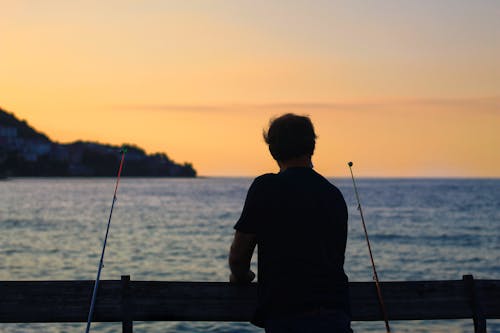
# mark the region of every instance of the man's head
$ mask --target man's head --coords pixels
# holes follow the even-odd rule
[[[293,159],[305,156],[310,157],[314,154],[316,136],[312,122],[307,116],[300,116],[289,113],[271,120],[268,131],[264,131],[264,141],[268,144],[270,152],[274,159],[279,162],[286,162]]]

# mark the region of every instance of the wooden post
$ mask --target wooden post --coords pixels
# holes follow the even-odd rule
[[[486,333],[487,331],[486,318],[485,318],[479,301],[477,295],[475,288],[474,279],[472,275],[464,275],[463,280],[465,284],[465,288],[473,314],[474,330],[475,333]]]
[[[122,322],[122,333],[133,333],[133,321],[131,320],[130,291],[130,275],[121,275],[121,285],[122,289],[121,296]]]

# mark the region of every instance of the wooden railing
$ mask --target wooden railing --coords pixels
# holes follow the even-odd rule
[[[122,280],[105,280],[100,283],[93,322],[122,322],[123,332],[132,332],[133,321],[249,321],[256,305],[256,284],[240,286],[222,282],[173,282],[151,281],[130,281],[129,276],[122,276]],[[473,319],[475,332],[486,332],[486,319],[500,319],[500,280],[474,280],[470,274],[460,280],[426,281],[382,282],[381,287],[390,320]],[[63,322],[86,322],[87,318],[94,281],[0,281],[0,323]],[[374,321],[383,320],[378,303],[374,282],[351,282],[350,287],[353,321]]]

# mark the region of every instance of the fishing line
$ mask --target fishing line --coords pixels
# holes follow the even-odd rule
[[[109,216],[108,220],[107,227],[102,249],[100,260],[98,268],[97,275],[93,291],[90,308],[88,316],[87,324],[85,333],[88,333],[90,329],[91,324],[94,311],[97,292],[98,289],[100,276],[103,265],[104,254],[107,242],[114,205],[116,201],[117,197],[116,196],[120,179],[121,174],[124,162],[125,154],[127,152],[127,148],[123,147],[121,151],[122,156],[121,157],[121,161],[119,167],[116,183]]]
[[[348,164],[350,171],[354,187],[356,197],[363,227],[370,257],[375,281],[379,303],[381,308],[384,319],[386,330],[387,333],[391,332],[388,319],[387,313],[383,299],[382,295],[379,281],[374,260],[367,231],[363,213],[358,192],[357,188],[352,169],[353,162],[348,162]]]

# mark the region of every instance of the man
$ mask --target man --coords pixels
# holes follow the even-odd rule
[[[250,262],[254,249],[258,244],[258,306],[252,323],[265,329],[267,333],[296,332],[351,332],[348,281],[343,268],[347,234],[347,208],[341,192],[313,169],[311,159],[314,152],[316,137],[312,123],[308,117],[291,114],[286,114],[271,121],[268,131],[263,135],[273,157],[281,170],[276,174],[265,174],[256,178],[248,191],[242,214],[235,226],[236,230],[229,254],[230,281],[234,283],[250,283],[256,276],[250,269]]]

